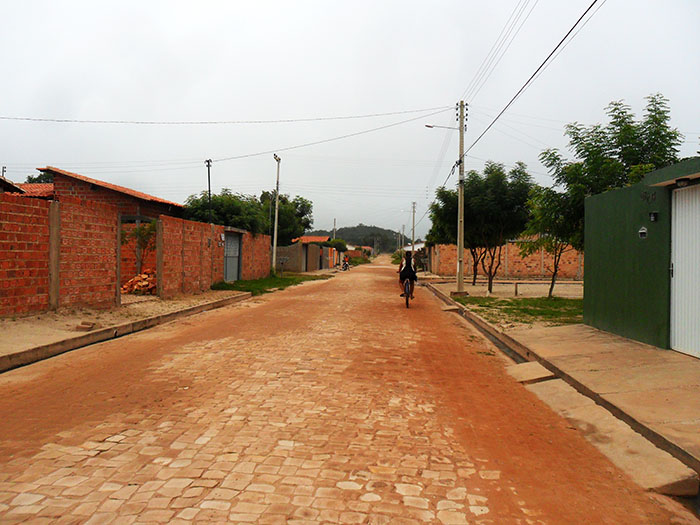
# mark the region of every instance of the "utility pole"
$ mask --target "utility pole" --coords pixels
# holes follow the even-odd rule
[[[458,209],[457,253],[457,292],[463,292],[464,288],[464,268],[463,264],[464,242],[464,146],[464,126],[465,108],[464,101],[459,101],[459,158],[458,162],[459,168]]]
[[[336,236],[336,218],[334,218],[333,235],[333,240],[335,240]]]
[[[414,252],[415,230],[415,218],[416,206],[416,202],[412,202],[412,229],[411,250],[411,254],[413,257]]]
[[[278,222],[279,200],[279,178],[281,158],[276,154],[272,154],[277,164],[276,190],[275,213],[275,218],[273,234],[273,242],[272,261],[272,265],[273,271],[276,271],[276,254],[278,231]]]
[[[211,190],[210,177],[210,171],[212,160],[208,158],[205,162],[205,163],[207,167],[208,185],[208,197],[209,219],[209,224],[213,223],[212,216]]]
[[[403,251],[403,248],[405,244],[405,225],[402,225],[401,242],[401,248]]]

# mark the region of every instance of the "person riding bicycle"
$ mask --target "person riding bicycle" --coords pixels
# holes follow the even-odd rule
[[[414,293],[415,281],[417,281],[417,275],[412,263],[412,253],[407,251],[404,259],[402,259],[398,272],[399,274],[399,286],[402,291],[401,296],[405,296],[404,289],[404,283],[406,279],[410,279],[410,298],[414,299]]]

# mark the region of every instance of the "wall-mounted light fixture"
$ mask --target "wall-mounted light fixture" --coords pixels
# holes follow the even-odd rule
[[[650,212],[649,213],[649,218],[650,222],[657,222],[658,220],[658,212],[654,211]]]
[[[679,178],[675,180],[677,187],[682,188],[686,187],[689,185],[690,179],[688,178]]]
[[[639,238],[642,239],[646,239],[648,234],[647,228],[645,227],[641,227],[638,231]]]

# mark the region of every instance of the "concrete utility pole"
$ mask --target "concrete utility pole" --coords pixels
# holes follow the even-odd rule
[[[416,202],[412,202],[412,229],[411,250],[411,255],[413,256],[414,251],[415,229],[415,218],[416,206]]]
[[[405,225],[402,225],[401,240],[401,248],[403,251],[403,248],[405,244]]]
[[[464,288],[464,268],[463,263],[464,241],[464,146],[464,118],[465,114],[464,101],[459,101],[459,157],[458,208],[457,254],[457,292],[463,292]]]
[[[212,216],[211,192],[210,175],[210,170],[212,162],[212,160],[208,158],[205,162],[205,163],[207,167],[208,181],[208,197],[209,219],[209,224],[213,223]]]
[[[333,235],[333,240],[335,240],[336,236],[336,218],[334,218]]]
[[[279,178],[281,158],[276,154],[272,154],[277,164],[276,190],[275,213],[275,218],[273,234],[273,244],[272,261],[272,265],[273,271],[276,271],[276,254],[278,231],[278,222],[279,200]]]

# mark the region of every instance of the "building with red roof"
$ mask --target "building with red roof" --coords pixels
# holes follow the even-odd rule
[[[182,216],[183,209],[182,205],[131,189],[50,166],[38,169],[39,172],[50,174],[53,178],[53,183],[31,183],[20,184],[25,196],[30,197],[58,200],[64,196],[76,197],[89,202],[102,203],[116,206],[124,222],[156,219],[160,214],[178,217]]]

